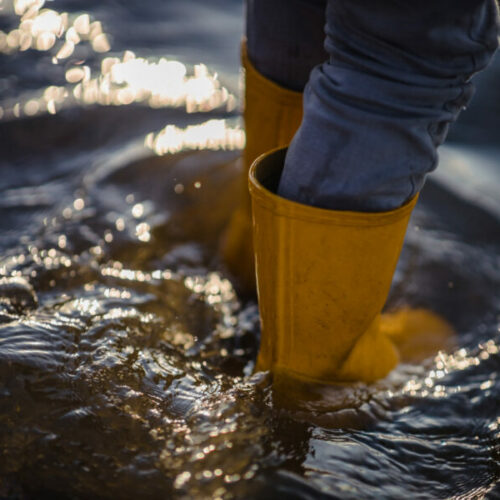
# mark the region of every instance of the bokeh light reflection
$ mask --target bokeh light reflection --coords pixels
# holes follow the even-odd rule
[[[168,125],[156,135],[152,133],[145,137],[145,146],[152,150],[159,156],[175,153],[185,150],[239,150],[243,148],[245,143],[245,135],[243,130],[239,126],[233,127],[228,126],[227,120],[210,120],[202,124],[189,126],[184,129],[172,125]],[[184,191],[184,186],[180,186],[174,190],[179,194]],[[194,186],[199,189],[201,184]]]
[[[460,386],[455,386],[451,387],[445,384],[445,380],[449,374],[456,372],[469,370],[478,367],[492,356],[497,356],[500,352],[500,346],[492,339],[480,344],[473,350],[469,350],[465,348],[461,348],[452,353],[439,352],[435,359],[435,367],[429,371],[426,377],[422,378],[410,379],[405,385],[402,392],[411,396],[418,397],[445,398],[453,393],[460,392]],[[480,386],[481,391],[487,391],[492,385],[492,381],[487,381]],[[437,382],[442,380],[442,384]]]
[[[52,52],[52,63],[57,65],[60,61],[67,61],[63,74],[69,86],[50,86],[40,95],[33,94],[21,96],[13,102],[4,102],[0,119],[36,115],[42,113],[56,114],[61,108],[75,104],[113,106],[125,106],[134,103],[141,103],[152,108],[183,107],[187,113],[208,112],[217,109],[224,109],[228,112],[235,111],[237,104],[236,97],[219,82],[217,74],[212,74],[204,64],[197,64],[190,70],[181,62],[164,58],[148,59],[138,56],[132,51],[126,49],[121,56],[105,57],[100,61],[101,55],[110,51],[111,45],[100,21],[94,19],[88,13],[72,14],[44,8],[45,0],[15,0],[11,6],[18,17],[18,25],[6,32],[0,30],[0,53],[9,54],[30,49],[42,52]],[[74,57],[78,44],[85,44],[100,64],[100,72],[96,71],[95,65]],[[56,93],[57,97],[47,95]]]
[[[42,52],[48,51],[56,46],[58,50],[53,62],[70,57],[73,53],[75,46],[82,42],[88,42],[91,48],[96,52],[106,52],[110,50],[109,38],[102,30],[102,24],[98,21],[91,22],[90,16],[86,13],[71,17],[67,12],[58,12],[52,9],[44,8],[45,0],[14,0],[14,12],[19,18],[19,25],[7,33],[0,32],[0,51],[8,54],[17,51],[24,51],[31,48]]]

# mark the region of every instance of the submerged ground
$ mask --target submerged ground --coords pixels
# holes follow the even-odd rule
[[[500,494],[500,254],[500,204],[498,63],[480,81],[476,102],[452,133],[452,144],[443,150],[441,167],[428,183],[413,218],[388,306],[426,306],[446,317],[457,331],[458,345],[452,352],[435,354],[417,366],[402,364],[388,379],[371,386],[361,384],[324,390],[298,405],[273,389],[267,374],[251,374],[258,347],[258,315],[255,301],[241,301],[217,259],[219,234],[237,200],[238,161],[244,138],[239,116],[237,47],[242,25],[241,1],[123,1],[103,2],[3,0],[0,13],[0,421],[0,498],[19,498],[301,498],[497,498]]]

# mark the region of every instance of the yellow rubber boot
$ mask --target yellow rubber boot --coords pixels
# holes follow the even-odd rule
[[[245,44],[242,44],[242,64],[245,71],[245,106],[244,115],[246,134],[246,145],[244,153],[244,164],[241,182],[241,200],[240,205],[233,215],[223,238],[222,247],[222,257],[228,269],[237,280],[240,289],[245,292],[250,293],[255,291],[255,276],[252,237],[251,208],[250,197],[248,191],[248,171],[252,162],[261,154],[274,148],[288,145],[299,126],[302,118],[302,93],[286,89],[262,76],[253,66],[248,58]]]
[[[257,368],[308,382],[323,383],[342,381],[373,381],[386,376],[400,360],[395,343],[405,343],[415,332],[408,327],[416,317],[421,321],[416,329],[436,328],[450,335],[452,331],[448,324],[429,311],[406,311],[402,313],[381,315],[403,243],[408,222],[416,201],[416,197],[400,208],[389,212],[373,213],[327,210],[296,203],[275,195],[287,150],[280,149],[262,156],[251,167],[249,181],[252,200],[257,284],[262,332]]]

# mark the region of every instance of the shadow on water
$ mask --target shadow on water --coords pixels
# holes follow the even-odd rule
[[[80,66],[69,56],[50,69],[50,60],[66,43],[57,41],[46,50],[20,49],[21,35],[10,36],[17,46],[2,45],[1,65],[16,77],[1,86],[0,159],[0,498],[273,498],[279,494],[287,498],[493,498],[500,493],[499,349],[500,217],[498,191],[500,171],[489,168],[491,155],[483,147],[450,146],[443,151],[440,173],[428,182],[411,222],[387,308],[409,305],[427,307],[445,316],[458,332],[458,347],[429,357],[420,365],[401,364],[388,378],[375,384],[311,389],[303,402],[295,405],[264,373],[252,374],[259,339],[258,311],[254,301],[241,301],[217,259],[217,246],[222,230],[238,200],[239,157],[244,140],[237,108],[234,74],[216,79],[209,69],[187,65],[168,66],[169,92],[127,75],[128,64],[165,77],[159,59],[79,49],[89,46],[102,50],[104,26],[113,34],[113,10],[129,26],[141,26],[157,12],[145,9],[136,21],[121,1],[111,6],[54,2],[54,8],[69,9],[64,34],[73,26],[81,41],[72,48],[93,68],[91,76],[76,72],[56,88],[52,76],[64,65],[64,72]],[[240,16],[238,2],[214,2],[213,24]],[[169,25],[200,4],[169,3]],[[23,88],[24,57],[37,62],[35,84]],[[17,18],[12,9],[3,15],[1,29],[8,34]],[[149,44],[145,31],[139,30],[134,48]],[[121,30],[115,50],[126,50]],[[51,36],[38,33],[40,44],[52,42]],[[109,24],[93,25],[100,14]],[[82,18],[77,9],[86,9],[91,19]]]

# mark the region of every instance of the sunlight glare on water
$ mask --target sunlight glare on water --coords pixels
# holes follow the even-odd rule
[[[221,107],[232,112],[236,106],[236,99],[203,64],[194,65],[191,75],[181,62],[162,58],[151,60],[136,56],[132,50],[126,50],[121,57],[113,56],[102,59],[99,73],[93,77],[91,68],[79,59],[65,68],[65,79],[71,86],[59,86],[51,85],[45,89],[42,95],[30,95],[17,102],[8,104],[2,112],[2,117],[32,116],[46,112],[54,114],[64,107],[73,106],[77,103],[88,105],[129,105],[136,102],[145,103],[154,108],[171,107],[184,107],[188,113],[208,112]],[[99,20],[92,21],[88,13],[76,15],[43,8],[44,0],[20,1],[15,4],[15,12],[19,18],[19,25],[8,33],[0,31],[0,52],[8,54],[33,48],[42,51],[57,50],[52,60],[55,65],[71,57],[77,45],[87,42],[95,53],[105,53],[111,50],[107,36],[102,30],[102,24]]]
[[[44,8],[45,0],[15,0],[14,5],[14,12],[19,18],[19,26],[7,33],[0,31],[0,50],[7,54],[17,51],[25,51],[31,48],[40,51],[50,51],[58,41],[59,49],[54,59],[66,59],[72,55],[76,45],[87,40],[95,52],[106,52],[110,50],[109,42],[106,34],[102,32],[102,24],[98,21],[90,22],[89,14],[74,15],[70,16],[67,12],[58,12],[52,9]]]
[[[189,126],[185,129],[180,129],[171,124],[155,135],[152,133],[145,138],[145,145],[154,151],[158,155],[172,154],[187,149],[200,150],[204,149],[213,150],[223,149],[224,150],[240,150],[244,147],[245,141],[244,132],[238,127],[227,127],[225,120],[210,120],[202,124]]]

